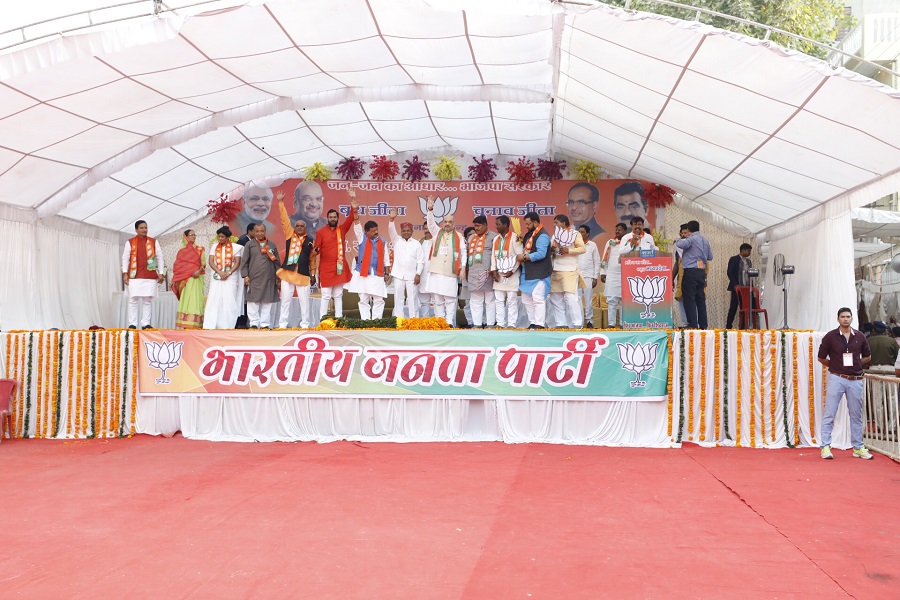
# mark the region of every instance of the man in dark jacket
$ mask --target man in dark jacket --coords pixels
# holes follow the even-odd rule
[[[727,270],[727,274],[729,282],[727,289],[730,293],[730,303],[727,317],[726,328],[731,329],[740,304],[739,300],[739,296],[735,288],[738,286],[749,286],[749,277],[748,272],[752,267],[752,263],[749,258],[752,248],[751,244],[743,243],[740,247],[739,254],[731,257],[728,264]]]

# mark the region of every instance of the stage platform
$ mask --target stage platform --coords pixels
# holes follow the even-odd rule
[[[564,388],[531,397],[494,395],[462,396],[454,386],[435,385],[431,397],[346,395],[297,396],[289,395],[255,396],[182,394],[169,396],[138,393],[137,350],[142,338],[165,332],[106,330],[6,332],[0,334],[4,373],[21,383],[15,397],[14,429],[19,437],[72,439],[120,437],[140,433],[169,436],[180,430],[187,438],[226,441],[495,441],[643,447],[676,447],[685,441],[701,445],[767,448],[818,446],[826,378],[815,356],[822,333],[795,331],[677,331],[665,333],[667,366],[666,394],[659,400],[600,400],[563,398]],[[842,408],[835,422],[834,447],[849,448],[847,408]],[[559,339],[560,332],[520,332],[534,343]],[[228,335],[256,341],[267,332],[229,331]],[[612,331],[562,332],[571,336],[614,336]],[[367,339],[368,332],[340,331],[344,340]],[[452,343],[462,331],[430,332]],[[310,332],[290,331],[299,337]]]

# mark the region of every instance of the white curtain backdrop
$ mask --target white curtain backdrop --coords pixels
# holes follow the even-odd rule
[[[763,306],[768,312],[770,326],[774,328],[781,327],[783,320],[783,301],[782,288],[774,285],[772,277],[774,273],[773,262],[776,255],[780,253],[784,255],[786,264],[796,265],[796,273],[788,277],[788,323],[792,329],[809,329],[817,331],[826,331],[837,327],[837,310],[844,306],[852,308],[856,324],[856,292],[854,274],[854,261],[851,214],[848,210],[838,215],[828,217],[793,235],[771,241],[768,255]]]

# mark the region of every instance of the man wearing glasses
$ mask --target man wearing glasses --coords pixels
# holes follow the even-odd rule
[[[289,217],[292,228],[299,219],[307,224],[307,234],[314,238],[316,230],[327,225],[327,220],[322,215],[324,204],[324,197],[320,184],[312,179],[300,183],[295,190],[293,204],[295,213]]]
[[[599,191],[597,187],[587,182],[578,182],[569,189],[566,205],[568,216],[575,230],[586,225],[594,238],[605,232],[597,221],[595,215],[599,202]]]

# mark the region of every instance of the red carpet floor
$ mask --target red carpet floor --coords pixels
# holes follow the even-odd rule
[[[88,441],[4,441],[0,446],[3,525],[0,529],[0,598],[333,598],[337,599],[718,598],[900,598],[900,465],[880,456],[866,463],[839,451],[834,461],[821,461],[814,450],[701,449],[693,446],[672,450],[485,443],[369,444],[233,444],[139,437],[130,440]]]

